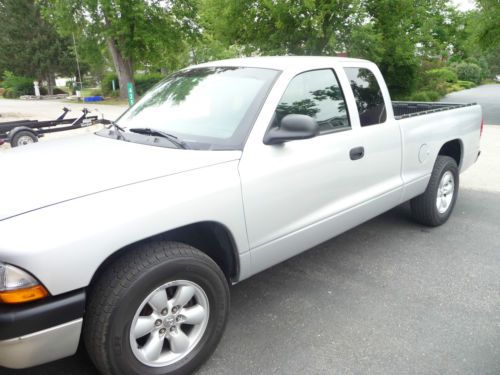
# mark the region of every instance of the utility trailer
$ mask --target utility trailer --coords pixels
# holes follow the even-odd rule
[[[10,143],[11,147],[17,147],[37,142],[39,138],[48,133],[52,133],[59,132],[81,128],[102,122],[108,122],[105,120],[99,120],[97,116],[89,116],[90,111],[84,107],[81,115],[76,118],[65,118],[70,109],[63,107],[63,113],[57,119],[45,121],[31,120],[22,120],[6,122],[0,122],[0,145],[6,142]]]

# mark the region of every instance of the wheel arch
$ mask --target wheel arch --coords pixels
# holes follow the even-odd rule
[[[89,285],[93,284],[100,274],[126,252],[139,246],[144,243],[152,241],[172,241],[184,243],[193,247],[203,252],[216,262],[221,269],[229,283],[238,281],[240,269],[238,250],[232,234],[226,226],[218,222],[212,221],[204,221],[186,225],[163,232],[137,241],[129,244],[115,251],[106,258],[95,271],[90,281]]]
[[[464,148],[462,140],[457,138],[452,140],[448,141],[442,145],[437,155],[448,156],[452,158],[456,161],[459,171],[462,163],[464,152]]]
[[[37,138],[38,138],[38,134],[31,128],[24,126],[19,126],[10,130],[8,134],[8,138],[9,144],[17,134],[22,131],[26,131],[30,133]]]

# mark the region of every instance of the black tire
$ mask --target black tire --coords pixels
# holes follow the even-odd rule
[[[31,132],[26,130],[21,130],[23,131],[16,132],[12,138],[11,137],[10,143],[11,147],[17,147],[25,145],[26,144],[20,143],[21,138],[24,137],[28,137],[32,140],[32,144],[38,142],[38,138],[35,134]]]
[[[92,286],[89,295],[87,310],[84,320],[83,339],[88,352],[95,365],[103,374],[122,375],[132,375],[189,374],[205,362],[215,349],[224,331],[229,311],[229,286],[224,274],[214,261],[205,254],[188,245],[172,242],[150,242],[131,250],[111,264]],[[133,317],[141,303],[150,293],[163,284],[175,280],[187,280],[200,286],[208,297],[210,314],[206,328],[199,342],[187,355],[171,365],[160,367],[147,366],[137,359],[132,350],[129,336]]]
[[[414,198],[410,201],[412,214],[415,220],[421,224],[433,227],[441,225],[447,221],[451,214],[455,205],[458,194],[459,184],[459,173],[456,161],[452,158],[447,156],[438,156],[436,161],[427,187],[424,193]],[[450,204],[446,211],[442,213],[438,210],[436,203],[439,185],[443,175],[448,171],[452,173],[454,180],[453,196]]]

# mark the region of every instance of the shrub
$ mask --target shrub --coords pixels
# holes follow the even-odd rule
[[[102,91],[98,89],[94,89],[90,91],[90,95],[88,96],[102,96]]]
[[[423,102],[430,101],[430,100],[425,91],[421,91],[413,94],[410,98],[411,101],[421,101]]]
[[[12,73],[8,71],[4,73],[4,80],[2,84],[3,88],[7,91],[4,93],[4,97],[9,98],[16,98],[22,95],[34,95],[34,90],[33,79],[26,77],[17,76]]]
[[[135,78],[136,92],[138,96],[141,96],[160,81],[164,78],[164,76],[158,73],[148,73],[150,74],[138,75],[133,78]]]
[[[67,94],[67,91],[64,90],[58,87],[56,87],[53,89],[53,93],[54,95],[63,94]]]
[[[16,97],[14,93],[13,89],[9,88],[8,89],[4,89],[3,97],[6,98],[14,98]]]
[[[459,80],[457,83],[461,88],[465,89],[469,89],[477,86],[476,85],[474,82],[466,81]]]
[[[439,100],[443,95],[435,91],[429,90],[431,91],[427,91],[427,94],[430,101],[433,102],[439,101]]]
[[[459,79],[463,81],[470,81],[479,84],[481,80],[481,68],[477,65],[473,63],[469,63],[463,62],[455,65],[455,70]]]
[[[421,91],[417,92],[411,96],[411,100],[414,101],[431,102],[438,101],[442,96],[440,93],[432,90],[427,90],[425,91]]]
[[[447,93],[449,93],[457,91],[460,91],[464,88],[458,84],[452,84],[448,86]]]
[[[117,74],[113,73],[107,73],[103,78],[101,82],[101,89],[102,93],[106,96],[110,96],[113,92],[112,88],[112,81],[115,80],[116,90],[119,90],[119,83],[118,79]]]
[[[426,75],[429,80],[434,80],[444,82],[452,83],[456,83],[458,79],[457,75],[455,71],[449,68],[439,68],[437,69],[433,69],[426,72]]]
[[[165,77],[158,73],[149,73],[147,74],[141,74],[134,77],[136,88],[136,95],[141,96],[152,87],[157,83]],[[112,85],[112,81],[115,80],[115,87],[118,92],[119,88],[119,83],[117,75],[114,73],[109,73],[102,78],[101,85],[101,89],[103,94],[107,96],[113,96]]]

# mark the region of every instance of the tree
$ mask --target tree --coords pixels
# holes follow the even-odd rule
[[[70,40],[60,37],[55,29],[41,17],[39,6],[32,0],[0,0],[0,23],[1,27],[0,36],[0,67],[4,70],[20,75],[47,81],[49,94],[52,94],[56,74],[72,74],[74,67],[74,58],[71,51]]]
[[[241,45],[245,54],[260,53],[266,54],[331,55],[344,50],[346,41],[353,27],[362,23],[363,19],[362,4],[361,0],[263,0],[259,1],[249,0],[200,0],[202,25],[213,34],[216,39],[221,41],[228,45]]]
[[[125,98],[127,94],[127,83],[134,83],[133,74],[137,66],[146,66],[157,65],[164,66],[164,62],[169,59],[174,60],[176,55],[186,50],[185,40],[196,37],[199,31],[196,22],[196,9],[192,2],[187,0],[42,0],[46,17],[57,26],[62,33],[70,34],[75,29],[80,37],[86,35],[97,43],[98,48],[106,47],[110,55],[119,79],[121,97]]]
[[[479,25],[479,41],[481,46],[486,50],[494,49],[500,45],[500,0],[477,0],[480,7],[481,21]]]

